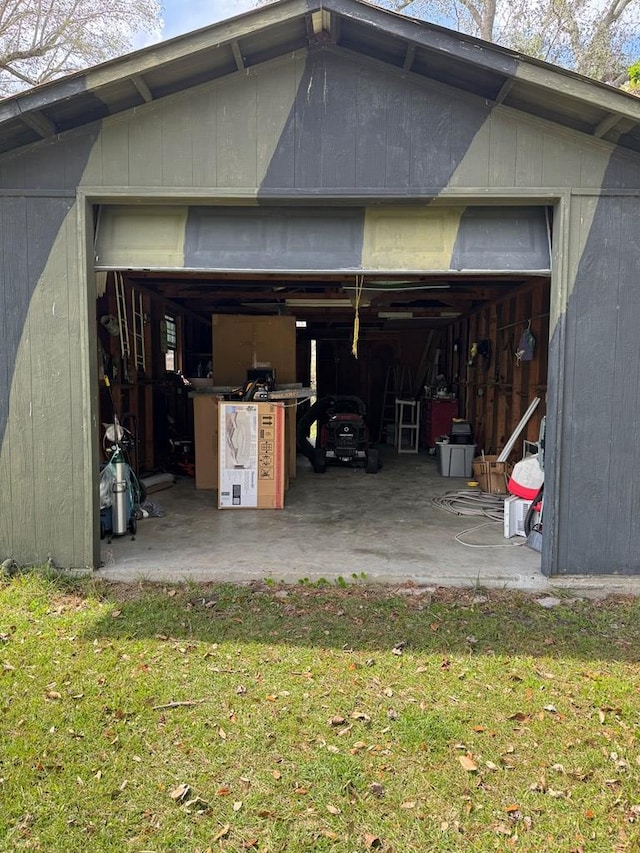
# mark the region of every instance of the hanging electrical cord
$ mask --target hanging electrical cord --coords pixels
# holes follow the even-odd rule
[[[444,495],[432,498],[432,504],[438,508],[459,516],[483,516],[495,521],[502,521],[504,516],[504,497],[474,490],[461,490],[454,492],[449,492]]]
[[[364,275],[357,275],[355,279],[355,298],[354,305],[355,309],[353,330],[352,353],[357,360],[358,355],[358,346],[360,322],[359,313],[360,301],[363,289],[364,281]]]

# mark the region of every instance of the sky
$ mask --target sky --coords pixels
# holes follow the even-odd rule
[[[258,5],[257,0],[164,0],[164,26],[161,37],[163,40],[204,27],[215,22],[240,14]]]

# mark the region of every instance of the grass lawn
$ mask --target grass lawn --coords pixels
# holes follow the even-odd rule
[[[532,851],[584,853],[640,850],[640,602],[624,598],[590,601],[563,598],[563,604],[546,610],[532,596],[497,591],[386,589],[360,582],[337,586],[221,585],[123,586],[30,573],[0,582],[0,851],[156,853],[222,851]]]

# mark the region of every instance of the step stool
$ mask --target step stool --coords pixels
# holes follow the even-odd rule
[[[418,400],[413,400],[396,398],[395,402],[396,406],[395,433],[397,453],[418,453],[419,449],[420,405]]]

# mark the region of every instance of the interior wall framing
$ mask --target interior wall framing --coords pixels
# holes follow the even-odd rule
[[[447,334],[446,355],[447,375],[451,376],[458,391],[462,413],[473,424],[476,445],[488,455],[499,454],[534,398],[539,397],[541,401],[521,436],[521,440],[537,441],[542,417],[546,412],[549,333],[549,304],[551,284],[550,279],[542,279],[520,287],[505,296],[478,309],[449,327]],[[536,342],[533,360],[519,362],[515,356],[521,334],[529,325]],[[471,348],[474,343],[482,349],[490,347],[489,354],[472,356]]]

